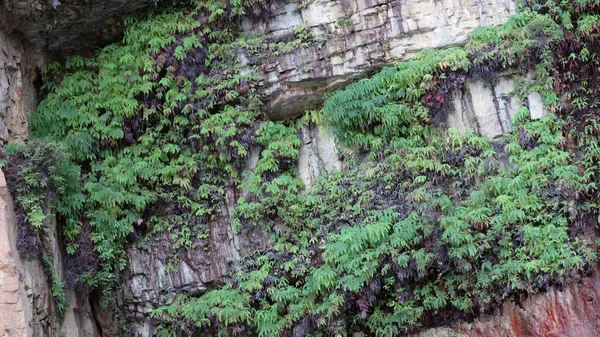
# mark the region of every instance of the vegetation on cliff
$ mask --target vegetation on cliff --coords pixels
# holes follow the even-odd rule
[[[241,260],[228,284],[200,295],[183,295],[174,304],[155,309],[152,315],[161,336],[184,336],[203,329],[226,335],[257,335],[261,336],[351,334],[394,336],[492,310],[508,298],[571,282],[587,271],[596,259],[597,188],[600,126],[596,117],[599,63],[600,4],[593,0],[526,2],[506,25],[474,31],[467,46],[439,51],[426,51],[332,95],[320,110],[295,121],[268,121],[261,109],[257,69],[233,56],[241,52],[257,57],[291,51],[290,46],[320,42],[302,28],[285,43],[247,35],[239,27],[239,16],[258,3],[198,1],[147,16],[126,18],[124,42],[108,46],[92,55],[46,64],[46,97],[31,118],[34,140],[9,152],[7,179],[20,207],[22,232],[35,236],[48,212],[55,212],[65,224],[63,233],[71,258],[91,268],[77,270],[70,285],[86,291],[100,287],[108,295],[118,290],[116,277],[126,264],[124,245],[140,243],[165,230],[172,234],[176,249],[186,249],[205,238],[207,224],[219,217],[229,217],[236,231],[253,225],[271,236],[271,248]],[[461,87],[467,77],[494,80],[497,73],[508,68],[536,71],[536,81],[519,83],[517,94],[524,100],[530,91],[541,92],[548,107],[557,113],[532,121],[523,107],[513,121],[513,132],[495,141],[472,134],[460,135],[431,122],[447,103],[450,89]],[[299,128],[322,120],[343,144],[364,155],[366,160],[345,160],[345,171],[324,175],[307,193],[294,165],[302,143],[298,135]],[[248,169],[247,158],[252,148],[261,150],[256,169]],[[226,214],[227,192],[236,195],[234,214]],[[46,192],[55,196],[52,208],[42,202]]]

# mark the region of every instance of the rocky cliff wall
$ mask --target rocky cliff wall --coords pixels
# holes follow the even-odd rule
[[[421,337],[494,337],[517,336],[577,337],[592,336],[600,336],[600,274],[596,272],[591,277],[585,278],[579,283],[574,283],[562,290],[552,289],[546,293],[533,295],[518,303],[506,302],[501,310],[493,315],[483,316],[470,323],[460,322],[449,328],[430,329],[418,335]]]
[[[297,29],[304,28],[313,33],[322,43],[287,54],[270,58],[263,66],[263,91],[270,101],[269,116],[275,119],[300,115],[305,111],[321,104],[325,93],[343,87],[353,81],[365,77],[378,69],[384,64],[405,59],[426,48],[443,48],[466,43],[468,33],[477,27],[503,24],[515,11],[515,2],[511,0],[348,0],[314,0],[301,5],[297,4],[274,5],[273,17],[262,22],[245,22],[245,28],[250,31],[257,30],[278,36],[294,33]]]
[[[0,4],[0,30],[11,34],[14,38],[29,41],[32,50],[39,49],[62,52],[81,51],[86,51],[95,45],[113,42],[122,36],[121,27],[105,20],[112,18],[117,18],[136,10],[140,10],[151,5],[157,5],[158,1],[142,0],[129,1],[105,0],[101,1],[53,0],[49,1],[37,0],[2,0]]]
[[[0,31],[0,142],[5,143],[15,141],[22,141],[27,138],[28,132],[27,116],[37,105],[37,96],[34,84],[37,78],[37,70],[41,65],[42,58],[41,51],[35,46],[24,43],[9,34]]]
[[[393,0],[326,1],[316,0],[308,3],[274,5],[271,17],[259,22],[244,22],[246,29],[282,37],[301,28],[312,32],[319,43],[290,53],[261,60],[263,75],[262,90],[269,100],[269,117],[276,119],[298,115],[321,104],[324,94],[370,74],[386,63],[405,59],[422,49],[432,47],[440,48],[464,43],[469,32],[480,26],[503,23],[514,11],[514,2],[506,0]],[[126,285],[131,296],[127,297],[124,306],[136,336],[151,336],[155,328],[147,313],[155,307],[173,302],[179,292],[200,293],[223,281],[238,259],[266,246],[269,242],[260,234],[247,229],[234,235],[229,218],[212,222],[203,245],[174,255],[170,241],[159,237],[147,247],[130,246],[127,253],[129,264],[125,272]],[[88,27],[74,30],[81,34],[89,33],[99,17],[114,14],[117,7],[127,11],[146,6],[146,2],[139,1],[113,8],[109,2],[91,8],[90,14],[75,4],[38,4],[35,15],[20,8],[17,26],[32,43],[23,43],[18,35],[0,32],[0,142],[23,141],[27,136],[27,114],[37,105],[35,82],[41,59],[40,45],[56,50],[72,48],[72,39],[66,35],[71,27]],[[470,324],[460,323],[453,327],[425,332],[421,336],[527,336],[531,335],[588,336],[597,334],[599,276],[595,275],[579,285],[572,285],[563,291],[556,290],[530,297],[519,306],[507,302],[501,314],[481,318]],[[8,336],[53,336],[55,330],[35,324],[53,314],[51,294],[39,263],[21,261],[16,250],[17,226],[10,196],[0,188],[0,275],[0,315],[0,332]],[[511,130],[509,121],[521,104],[527,104],[535,118],[544,113],[539,95],[530,96],[527,102],[519,103],[511,93],[518,77],[527,79],[528,74],[506,73],[493,83],[478,79],[467,80],[465,89],[455,91],[442,122],[464,131],[471,130],[493,138]],[[306,128],[301,136],[304,142],[298,164],[300,174],[309,188],[320,173],[342,167],[334,140],[327,130]],[[102,335],[88,302],[79,302],[74,293],[67,292],[70,304],[62,329],[64,336],[97,336]],[[53,10],[77,13],[72,16],[63,14],[56,29],[40,34],[40,23],[49,18]],[[55,269],[62,273],[62,250],[57,239],[49,240]],[[57,238],[55,225],[49,237]],[[27,22],[27,17],[33,18],[31,26]],[[223,214],[231,212],[230,205]],[[259,61],[248,59],[248,63]]]
[[[0,335],[8,337],[51,336],[72,336],[89,337],[100,336],[88,302],[77,298],[73,291],[66,291],[66,296],[69,301],[62,323],[56,317],[56,308],[53,298],[51,287],[48,283],[45,269],[39,259],[26,260],[19,257],[18,242],[22,239],[13,201],[6,184],[4,175],[0,170]],[[25,141],[28,135],[28,115],[37,105],[37,94],[35,85],[43,57],[39,47],[21,41],[13,36],[0,32],[0,144]],[[49,219],[46,233],[43,237],[42,245],[50,259],[59,279],[64,280],[63,258],[65,254],[58,235],[56,221]]]
[[[4,175],[0,170],[0,332],[1,336],[30,337],[73,336],[82,337],[92,337],[101,336],[92,313],[90,305],[84,300],[79,299],[73,291],[67,290],[65,295],[70,303],[61,322],[57,315],[57,308],[53,299],[52,288],[47,281],[47,272],[40,260],[24,260],[19,255],[18,245],[20,232],[14,203],[8,191]],[[43,241],[44,250],[50,252],[50,260],[54,269],[61,280],[65,279],[62,261],[64,253],[58,241],[57,227],[54,219],[49,219],[48,229]]]
[[[320,105],[325,94],[369,75],[386,63],[404,60],[420,50],[432,47],[446,47],[465,43],[468,33],[477,27],[505,22],[514,11],[514,3],[510,1],[355,1],[331,1],[317,0],[303,4],[273,4],[271,17],[262,21],[244,21],[246,31],[257,32],[282,38],[299,30],[310,32],[316,43],[282,55],[272,55],[265,60],[248,58],[246,62],[260,65],[262,76],[261,90],[266,97],[270,118],[277,119],[296,116]],[[206,239],[194,249],[176,253],[167,238],[158,238],[145,247],[132,246],[127,249],[128,263],[125,274],[129,295],[124,306],[136,336],[152,336],[156,328],[148,318],[150,311],[157,306],[171,304],[179,293],[201,293],[223,282],[237,260],[267,246],[269,242],[257,232],[247,229],[238,234],[234,233],[230,219],[226,217],[210,224]],[[495,84],[481,80],[469,80],[466,90],[453,93],[455,98],[442,122],[466,132],[470,130],[493,138],[510,131],[509,120],[520,106],[510,94],[517,78],[524,74],[507,73]],[[334,137],[324,128],[307,128],[302,131],[303,145],[297,165],[299,173],[307,187],[312,186],[316,177],[323,172],[342,168]],[[258,157],[258,153],[252,153],[249,159],[250,170]],[[233,204],[229,201],[224,214],[230,214]],[[498,97],[503,100],[501,105],[495,106],[493,100]]]

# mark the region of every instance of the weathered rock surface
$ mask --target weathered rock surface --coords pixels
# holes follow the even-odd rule
[[[12,199],[8,192],[4,174],[0,170],[0,337],[62,336],[95,337],[99,335],[89,303],[82,301],[71,291],[66,290],[66,296],[69,302],[62,325],[56,323],[56,310],[51,291],[41,262],[37,259],[27,261],[20,258],[17,245],[18,239],[18,227]],[[9,142],[24,142],[29,133],[27,120],[29,113],[37,107],[37,95],[34,83],[38,74],[37,68],[41,66],[42,55],[35,46],[22,42],[7,34],[0,32],[0,146]],[[58,237],[56,222],[50,219],[44,236],[43,245],[59,278],[64,279],[63,258],[64,254]]]
[[[468,33],[477,27],[502,24],[514,11],[514,2],[510,0],[315,0],[305,4],[274,4],[274,16],[259,22],[245,22],[245,28],[279,36],[293,33],[301,26],[312,32],[320,42],[292,53],[271,57],[263,63],[262,91],[267,95],[270,117],[276,119],[298,115],[321,104],[324,94],[371,74],[385,63],[404,60],[424,48],[453,46],[465,43]],[[113,40],[115,32],[102,22],[107,18],[152,5],[150,0],[104,0],[99,2],[16,0],[0,2],[0,143],[23,141],[28,135],[27,115],[37,104],[34,82],[42,59],[41,49],[64,50],[77,48],[79,37],[93,35],[100,39]],[[224,281],[236,260],[268,245],[267,239],[250,228],[235,234],[228,216],[231,209],[223,209],[224,217],[211,223],[207,238],[194,248],[180,253],[167,235],[142,246],[132,246],[127,249],[128,265],[124,275],[130,295],[124,305],[135,336],[151,336],[155,328],[147,315],[152,308],[172,302],[178,293],[200,293]],[[453,327],[428,330],[420,336],[600,336],[600,275],[596,274],[579,285],[529,297],[519,306],[507,302],[500,314],[479,318],[470,324],[458,323]],[[0,179],[0,326],[0,336],[54,336],[59,333],[48,326],[54,309],[52,298],[40,263],[20,261],[16,248],[16,224],[12,201]],[[463,89],[455,90],[444,122],[463,131],[472,130],[493,138],[511,130],[509,121],[521,105],[510,94],[518,74],[504,74],[493,85],[481,80],[467,80]],[[300,175],[309,188],[319,174],[342,168],[334,138],[324,129],[305,129],[302,136],[304,143],[298,163]],[[102,319],[93,316],[89,303],[79,303],[74,293],[67,292],[70,303],[62,329],[63,336],[101,336],[96,323]],[[526,103],[534,119],[545,114],[540,95],[531,94]],[[62,255],[58,240],[49,241],[55,268],[62,276]],[[232,190],[228,197],[229,208],[237,196]]]
[[[451,328],[433,329],[422,332],[419,337],[456,337],[460,336],[481,337],[504,337],[508,336],[521,337],[529,336],[564,337],[587,337],[600,335],[600,273],[596,272],[592,277],[586,278],[579,284],[574,283],[561,291],[554,288],[548,292],[530,296],[522,301],[519,305],[507,301],[500,312],[494,315],[481,317],[470,323],[458,323]]]
[[[158,3],[157,1],[147,0],[132,0],[128,1],[116,0],[91,1],[71,0],[1,0],[0,5],[0,31],[10,32],[16,38],[22,38],[34,45],[53,51],[82,50],[84,46],[102,44],[115,41],[121,34],[119,27],[106,23],[107,19],[123,15]]]
[[[261,251],[267,248],[268,240],[257,228],[244,228],[238,233],[234,233],[229,213],[231,208],[226,207],[222,218],[209,223],[205,239],[197,240],[194,248],[180,249],[175,246],[169,232],[158,235],[145,246],[136,245],[127,249],[128,264],[125,273],[126,284],[130,294],[126,300],[124,307],[127,316],[132,322],[131,330],[134,336],[152,336],[156,328],[149,319],[149,314],[153,308],[172,303],[179,293],[196,294],[201,293],[223,284],[237,261],[257,250]],[[231,198],[225,204],[232,205]]]
[[[263,66],[263,90],[270,102],[269,116],[274,119],[297,116],[321,103],[325,93],[342,87],[357,79],[365,77],[379,68],[382,64],[406,59],[425,48],[441,48],[465,43],[469,32],[478,27],[502,24],[515,12],[515,5],[513,0],[362,0],[358,1],[342,0],[315,0],[304,5],[295,4],[275,5],[273,18],[260,23],[246,22],[245,27],[249,30],[260,30],[267,34],[284,35],[293,33],[300,27],[308,28],[321,42],[295,52],[271,58]]]
[[[125,278],[130,294],[124,306],[130,319],[135,322],[133,330],[137,336],[151,336],[154,328],[148,318],[148,313],[154,308],[172,303],[179,293],[201,293],[223,283],[241,258],[268,248],[269,240],[256,228],[243,228],[238,234],[233,231],[230,215],[233,209],[235,195],[232,190],[228,196],[222,218],[208,224],[207,239],[197,240],[197,245],[190,249],[178,249],[174,244],[169,233],[160,234],[151,241],[141,245],[133,245],[127,249],[128,264],[125,271]],[[299,162],[299,172],[308,189],[314,184],[314,180],[322,173],[342,168],[333,137],[325,128],[307,128],[303,130],[302,137],[305,143],[301,150]],[[258,159],[258,151],[250,155],[248,166],[252,169]]]
[[[0,144],[15,141],[23,141],[28,135],[27,115],[37,107],[37,96],[34,84],[37,77],[37,72],[36,67],[41,67],[42,56],[35,47],[22,42],[6,34],[0,32]]]
[[[102,336],[96,326],[89,304],[78,299],[74,292],[66,290],[66,294],[69,304],[62,324],[57,324],[56,309],[43,267],[38,259],[27,261],[20,258],[17,245],[18,239],[18,223],[16,217],[14,204],[8,191],[4,175],[0,169],[0,336],[13,337],[51,337],[55,336],[96,337]],[[50,252],[50,258],[59,277],[63,280],[62,251],[61,247],[57,241],[56,222],[50,218],[43,244]]]
[[[338,151],[333,134],[324,127],[314,127],[312,128],[306,128],[302,130],[302,139],[304,144],[301,148],[298,160],[298,171],[300,176],[303,180],[306,188],[308,189],[313,186],[317,177],[325,172],[331,172],[336,169],[342,169],[342,163],[339,158]]]
[[[25,337],[31,335],[31,329],[28,325],[32,308],[27,305],[26,295],[26,291],[20,276],[23,268],[18,257],[16,247],[16,221],[13,209],[14,205],[11,203],[3,173],[0,172],[0,335],[5,336],[10,336]]]
[[[467,79],[462,87],[454,89],[450,94],[451,104],[447,104],[442,121],[446,127],[454,127],[461,133],[469,131],[492,138],[498,137],[512,131],[511,120],[523,105],[528,108],[532,119],[538,119],[547,113],[542,103],[542,97],[537,91],[530,94],[526,102],[521,102],[516,98],[515,85],[518,79],[527,81],[530,74],[523,74],[516,72],[507,72],[498,75],[493,82],[481,79]]]
[[[320,42],[287,54],[261,60],[263,75],[262,90],[267,96],[270,117],[274,119],[300,115],[306,110],[320,105],[326,92],[342,87],[357,79],[368,76],[383,64],[406,59],[421,49],[432,47],[443,47],[465,43],[468,32],[479,26],[504,23],[515,9],[512,1],[490,0],[437,1],[369,0],[353,2],[342,0],[331,1],[315,0],[300,8],[298,4],[286,4],[274,5],[274,16],[262,22],[244,22],[246,29],[281,36],[294,33],[298,27],[304,27],[313,33]],[[176,249],[168,236],[160,237],[145,246],[132,246],[127,249],[128,264],[125,274],[126,284],[131,294],[124,305],[136,336],[151,336],[156,328],[148,318],[148,313],[155,307],[172,303],[178,293],[201,293],[223,282],[233,266],[231,262],[269,245],[265,238],[250,230],[234,235],[231,222],[226,217],[210,224],[209,237],[192,249],[181,251]],[[453,93],[453,103],[448,111],[445,122],[463,132],[469,130],[493,137],[510,131],[509,121],[520,106],[511,95],[517,74],[507,74],[493,85],[477,80],[468,80],[464,88]],[[327,130],[320,128],[308,128],[302,131],[303,145],[298,162],[298,170],[307,187],[311,187],[320,174],[342,168],[334,138]],[[248,167],[253,168],[258,158],[258,152],[251,151]],[[232,208],[233,194],[226,208]]]

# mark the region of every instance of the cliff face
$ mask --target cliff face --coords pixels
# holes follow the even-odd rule
[[[27,138],[28,132],[27,115],[36,108],[37,102],[36,91],[34,87],[34,83],[37,77],[36,67],[40,67],[43,58],[39,51],[38,47],[31,45],[27,49],[27,45],[5,33],[0,32],[0,115],[1,119],[0,126],[0,141],[4,144],[8,142],[18,141],[22,141]]]
[[[529,336],[567,336],[578,337],[600,335],[600,275],[596,271],[591,277],[585,278],[578,284],[573,284],[561,290],[553,289],[546,293],[535,295],[521,299],[520,303],[506,302],[500,312],[479,318],[470,323],[460,322],[449,328],[432,329],[419,334],[420,337],[447,337],[470,336],[474,337]]]
[[[20,337],[31,336],[82,336],[90,337],[101,336],[92,313],[91,307],[87,300],[78,298],[73,291],[67,291],[65,295],[69,302],[63,319],[60,323],[56,318],[57,309],[53,299],[52,288],[48,283],[45,267],[37,260],[25,260],[20,257],[17,246],[20,233],[14,203],[7,189],[3,173],[0,177],[0,312],[0,330],[4,336],[16,336]],[[63,261],[64,256],[63,247],[59,242],[56,222],[51,219],[42,245],[50,254],[53,268],[58,271],[58,278],[65,280]]]
[[[67,291],[66,295],[70,304],[61,325],[55,319],[56,310],[51,288],[47,281],[46,271],[40,260],[27,260],[21,258],[17,247],[21,236],[13,200],[7,189],[4,173],[0,173],[0,333],[4,336],[92,336],[100,336],[87,299],[78,299],[73,291]],[[8,34],[0,32],[0,142],[4,144],[12,142],[24,142],[29,134],[27,116],[37,106],[37,94],[34,82],[38,81],[39,69],[43,58],[38,46],[21,41]],[[65,254],[55,220],[49,219],[46,232],[41,243],[60,279],[64,280],[63,258]]]
[[[38,53],[40,49],[54,51],[62,51],[85,50],[99,44],[105,44],[117,40],[121,35],[119,27],[111,24],[105,20],[127,14],[133,11],[143,9],[156,3],[148,0],[128,1],[58,1],[18,0],[0,2],[0,30],[9,33],[16,40],[27,40],[32,47],[27,50]]]
[[[425,0],[414,1],[400,0],[357,1],[341,0],[332,1],[316,0],[301,8],[295,4],[276,6],[272,18],[263,22],[245,22],[245,28],[249,30],[259,29],[265,33],[281,36],[292,33],[302,26],[315,33],[317,39],[323,41],[319,45],[300,49],[292,53],[269,59],[263,67],[264,92],[270,99],[269,118],[278,119],[298,115],[322,103],[324,94],[343,87],[356,80],[371,74],[384,64],[405,59],[426,48],[444,48],[465,43],[469,32],[478,27],[503,24],[515,11],[515,2],[508,0],[471,0],[463,1],[447,0],[443,1]]]
[[[468,33],[477,27],[502,24],[515,10],[514,2],[507,0],[424,0],[334,1],[316,0],[305,4],[274,4],[268,18],[245,20],[243,24],[248,31],[257,31],[281,39],[298,31],[310,31],[318,43],[281,55],[272,55],[266,60],[245,56],[245,64],[259,64],[262,78],[260,89],[267,99],[268,118],[275,119],[297,116],[321,104],[325,94],[371,74],[387,63],[404,60],[425,48],[440,48],[464,44]],[[53,2],[4,2],[0,13],[0,63],[0,142],[21,142],[28,137],[27,115],[37,106],[36,82],[44,55],[42,50],[62,51],[80,48],[78,38],[94,35],[97,42],[120,36],[113,26],[103,24],[105,19],[152,5],[150,1],[104,2],[97,4],[53,1]],[[173,303],[179,293],[201,293],[225,281],[236,261],[268,246],[269,240],[258,230],[234,233],[230,219],[225,216],[210,223],[208,236],[201,245],[172,256],[172,245],[167,238],[158,237],[147,247],[131,246],[127,248],[127,265],[124,276],[127,294],[122,305],[134,336],[150,336],[156,333],[155,323],[149,317],[149,312],[158,306]],[[0,185],[0,332],[8,336],[55,336],[61,332],[66,336],[111,336],[111,330],[103,315],[86,299],[79,298],[70,290],[66,295],[70,304],[61,327],[57,329],[51,318],[56,310],[41,262],[21,260],[17,251],[18,229],[13,203],[4,185]],[[501,313],[477,319],[471,323],[456,323],[453,327],[428,330],[420,336],[590,336],[600,334],[598,319],[600,312],[600,275],[594,275],[561,291],[554,289],[547,293],[531,296],[519,304],[505,303]],[[532,80],[531,74],[508,72],[493,80],[467,79],[465,89],[454,89],[451,103],[440,117],[440,122],[463,131],[473,131],[493,138],[510,131],[508,123],[520,106],[511,94],[517,80]],[[323,171],[343,168],[335,142],[329,131],[321,128],[305,128],[302,133],[303,144],[297,165],[299,173],[308,188]],[[64,251],[54,222],[50,224],[44,245],[60,278],[64,280]],[[526,103],[535,119],[544,114],[540,94],[531,94]],[[222,214],[231,214],[235,197],[231,191]],[[255,166],[259,153],[252,153],[248,160],[248,168]]]

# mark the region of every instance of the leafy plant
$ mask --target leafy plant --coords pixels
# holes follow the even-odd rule
[[[208,223],[230,216],[236,230],[255,227],[270,235],[270,248],[252,253],[241,261],[227,260],[234,266],[230,280],[201,294],[186,294],[153,312],[161,336],[191,335],[206,328],[224,335],[341,335],[355,331],[377,336],[396,336],[448,321],[488,312],[506,300],[571,282],[596,263],[595,240],[587,235],[593,231],[597,220],[598,124],[595,114],[596,71],[587,64],[594,59],[597,3],[583,0],[577,4],[529,1],[506,25],[475,30],[466,46],[435,51],[427,50],[329,96],[322,109],[298,121],[268,121],[262,116],[257,65],[233,57],[240,50],[257,59],[319,42],[306,27],[298,27],[288,42],[244,34],[235,20],[253,3],[204,1],[124,20],[126,32],[122,43],[109,45],[90,58],[74,57],[45,65],[46,76],[57,78],[44,84],[47,96],[30,118],[34,137],[45,140],[11,152],[6,171],[21,210],[24,234],[36,236],[50,214],[42,196],[55,193],[55,211],[68,222],[65,234],[71,254],[93,246],[101,263],[79,275],[92,288],[103,286],[108,298],[117,288],[117,271],[124,268],[126,244],[148,245],[152,238],[166,232],[174,250],[193,248],[208,237]],[[456,130],[441,130],[432,122],[448,101],[450,90],[462,86],[468,76],[492,80],[497,72],[513,67],[536,71],[536,81],[522,81],[517,94],[523,101],[532,90],[543,93],[544,101],[560,115],[530,121],[528,108],[522,108],[513,121],[513,132],[495,141],[472,134],[459,135]],[[312,190],[306,191],[295,166],[302,144],[298,129],[322,120],[334,133],[340,143],[367,155],[367,160],[345,160],[345,169],[321,176]],[[258,153],[257,160],[249,160],[250,153]],[[559,106],[561,96],[569,104]],[[172,258],[169,272],[177,265]]]

